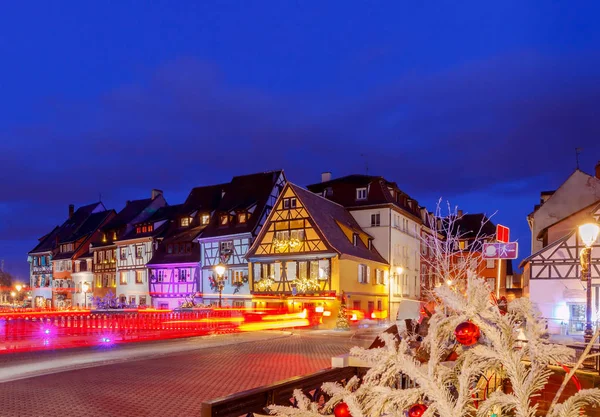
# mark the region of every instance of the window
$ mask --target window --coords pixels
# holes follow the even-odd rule
[[[353,245],[356,246],[357,246],[358,242],[358,236],[355,232],[353,235]]]
[[[147,226],[147,230],[148,232],[152,232],[153,230],[153,226],[152,224]]]
[[[142,233],[147,233],[148,229],[147,231],[147,226],[142,226]]]
[[[122,271],[121,273],[120,271],[120,284],[122,285],[126,285],[127,283],[127,273],[126,271]]]
[[[167,250],[168,254],[172,254],[173,252],[173,246],[172,244],[168,244]]]
[[[376,278],[375,283],[379,285],[383,285],[384,283],[384,271],[380,269],[375,269]]]
[[[187,253],[191,253],[192,244],[191,243],[187,243],[185,246],[185,252]]]
[[[226,253],[231,251],[233,247],[233,241],[224,241],[220,242],[220,252],[222,253]]]
[[[245,270],[234,270],[232,276],[232,284],[237,283],[243,283],[244,271]]]
[[[373,249],[373,243],[372,239],[369,239],[368,242],[368,249],[371,250]]]
[[[382,311],[382,300],[377,300],[377,309],[378,311]]]
[[[368,266],[364,264],[359,264],[358,267],[358,282],[361,283],[365,284],[370,282],[370,271]]]
[[[356,200],[366,200],[367,198],[367,188],[365,187],[361,188],[357,188],[356,191]]]
[[[137,246],[136,247],[136,258],[142,258],[143,254],[143,246],[139,245]]]
[[[368,310],[369,318],[371,318],[371,312],[372,314],[375,308],[375,305],[373,301],[368,301]]]
[[[246,223],[247,215],[246,213],[239,213],[238,216],[238,223],[242,224],[245,223]]]
[[[361,310],[361,301],[359,300],[354,300],[353,303],[353,309],[356,310]]]
[[[289,198],[285,198],[284,200],[283,198],[283,208],[285,209],[289,209],[290,207],[290,200]]]
[[[127,248],[121,248],[120,251],[120,259],[122,260],[126,260],[127,254]]]
[[[371,214],[371,227],[380,226],[380,213],[375,213],[377,214]]]
[[[297,199],[295,198],[290,198],[290,208],[296,208],[297,206]]]
[[[486,268],[489,269],[493,269],[495,266],[495,261],[492,259],[488,259],[486,262]]]
[[[103,263],[104,261],[104,252],[100,251],[102,252],[98,252],[98,261],[99,263]]]
[[[291,230],[290,233],[290,238],[293,239],[297,239],[300,241],[304,241],[305,237],[305,230],[303,229],[297,229],[295,230]]]
[[[142,228],[139,226],[137,227],[136,228],[136,233],[139,234],[142,232]]]
[[[223,226],[228,224],[228,215],[226,214],[222,215],[220,215],[220,225],[224,225]]]
[[[139,306],[146,306],[146,296],[139,296]]]
[[[460,250],[464,250],[468,248],[468,242],[463,240],[461,241],[459,241],[459,248]]]
[[[164,280],[165,272],[162,270],[158,270],[157,273],[157,282],[163,282]]]
[[[180,243],[179,246],[179,254],[181,254],[185,253],[185,249],[186,245],[184,243]]]
[[[201,217],[201,221],[202,225],[207,225],[209,223],[210,219],[210,215],[208,214],[203,214]]]
[[[187,280],[188,273],[187,269],[180,269],[179,272],[178,282],[186,282]]]
[[[190,224],[190,218],[188,217],[184,217],[180,219],[180,226],[183,227],[188,227]]]
[[[135,280],[136,284],[142,284],[143,282],[143,271],[136,271],[136,278]]]
[[[136,303],[136,296],[130,296],[129,301],[129,305],[135,305]]]
[[[276,231],[275,234],[275,239],[281,241],[285,241],[289,240],[290,234],[291,233],[287,230],[283,230],[285,231]]]
[[[71,271],[72,269],[72,265],[71,261],[65,261],[66,265],[66,269],[67,271]]]

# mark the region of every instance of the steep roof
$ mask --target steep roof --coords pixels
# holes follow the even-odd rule
[[[56,237],[60,229],[60,226],[56,226],[51,232],[44,236],[39,239],[39,243],[28,253],[30,254],[52,251],[56,245]]]
[[[223,192],[229,184],[215,184],[217,185],[202,186],[193,188],[187,198],[183,205],[185,210],[191,212],[201,210],[212,211],[216,209],[221,201]]]
[[[461,239],[473,239],[479,236],[480,238],[494,236],[496,232],[496,227],[486,215],[482,213],[478,213],[476,214],[465,214],[456,218],[453,224],[454,228],[451,233],[455,236],[459,235]]]
[[[386,180],[385,177],[356,174],[346,176],[337,178],[324,182],[308,185],[307,189],[314,193],[319,194],[347,208],[385,204],[392,204],[409,215],[416,217],[420,219],[420,208],[417,201],[409,196],[398,187],[397,183]],[[367,199],[362,200],[356,200],[356,188],[368,187]],[[390,187],[395,193],[390,192]]]
[[[117,229],[125,226],[136,218],[142,211],[146,210],[153,200],[152,198],[143,199],[130,201],[127,202],[125,207],[109,222],[103,227],[104,230],[108,230]]]
[[[201,233],[205,226],[196,226],[167,236],[161,243],[152,258],[147,265],[171,264],[186,263],[196,263],[200,262],[200,245],[194,242],[195,238]],[[182,244],[191,244],[191,252],[187,253],[168,253],[169,245],[174,245],[175,243]]]
[[[58,253],[53,259],[65,259],[70,258],[84,245],[89,244],[89,240],[101,227],[111,216],[115,215],[115,210],[106,210],[104,211],[98,212],[91,214],[71,236],[65,239],[61,239],[59,243],[75,242],[81,240],[81,243],[72,250],[74,251]]]
[[[253,233],[263,213],[271,193],[276,184],[279,177],[283,174],[283,170],[278,170],[233,177],[232,181],[225,187],[225,193],[216,210],[217,215],[212,218],[209,224],[204,230],[201,235],[202,238],[209,237],[215,237],[233,234],[244,233]],[[219,214],[232,214],[238,211],[246,211],[253,208],[251,214],[245,223],[238,223],[236,220],[230,221],[225,226],[219,225]]]
[[[168,230],[171,220],[175,218],[183,212],[183,204],[176,205],[172,205],[160,207],[153,215],[133,226],[153,224],[154,226],[152,231],[143,233],[137,233],[136,227],[134,227],[117,240],[117,242],[122,241],[147,237],[158,238],[164,237]],[[162,223],[157,226],[156,223]]]
[[[340,224],[358,233],[362,233],[370,237],[367,233],[362,230],[352,215],[342,206],[301,187],[288,182],[287,186],[291,188],[299,199],[330,247],[340,254],[344,254],[385,264],[388,263],[373,246],[370,250],[361,239],[357,239],[356,247],[346,235],[340,226]],[[254,255],[257,246],[254,246],[249,254]]]

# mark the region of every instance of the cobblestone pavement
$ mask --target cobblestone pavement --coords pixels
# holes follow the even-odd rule
[[[348,337],[305,332],[299,332],[287,337],[265,340],[211,347],[188,352],[91,368],[80,369],[0,384],[0,417],[52,417],[56,416],[99,417],[135,417],[200,416],[202,401],[261,386],[297,375],[307,374],[330,366],[332,356],[347,353],[350,347],[358,345],[367,346],[369,341]]]

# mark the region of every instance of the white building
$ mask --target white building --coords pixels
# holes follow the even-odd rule
[[[83,255],[74,261],[74,268],[72,274],[71,274],[74,285],[74,292],[72,296],[72,306],[79,308],[88,308],[92,307],[92,301],[94,277],[92,265],[93,256],[88,252],[87,254]]]
[[[390,265],[390,279],[388,286],[390,304],[387,308],[391,318],[396,318],[400,308],[407,317],[418,315],[420,304],[420,280],[421,262],[420,258],[421,240],[421,210],[417,202],[399,189],[396,183],[385,180],[382,176],[352,175],[331,180],[331,173],[323,173],[321,183],[310,185],[306,187],[311,191],[329,199],[347,208],[363,230],[374,238],[373,243],[378,251]],[[350,300],[353,294],[348,293]]]
[[[271,171],[262,173],[234,177],[230,183],[225,186],[225,192],[209,224],[202,232],[197,240],[200,245],[200,264],[202,272],[201,290],[203,303],[216,305],[219,301],[219,294],[215,287],[211,287],[211,281],[218,278],[214,267],[219,264],[226,266],[223,292],[221,294],[222,304],[237,307],[252,307],[252,301],[248,280],[248,263],[245,257],[247,252],[263,225],[286,181],[283,171]]]

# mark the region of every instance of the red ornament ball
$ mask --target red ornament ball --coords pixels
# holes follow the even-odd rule
[[[476,343],[480,337],[480,330],[478,326],[471,322],[467,321],[460,324],[456,327],[455,332],[455,336],[457,341],[464,346],[470,346]]]
[[[334,409],[334,413],[335,417],[352,417],[348,406],[345,402],[341,402],[336,405]]]
[[[408,416],[411,417],[420,417],[424,414],[427,409],[427,406],[423,404],[415,404],[409,408],[408,412]]]

